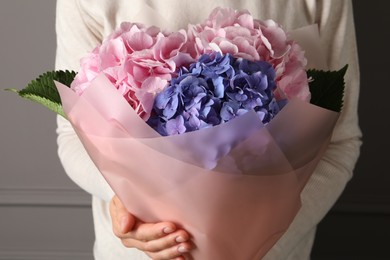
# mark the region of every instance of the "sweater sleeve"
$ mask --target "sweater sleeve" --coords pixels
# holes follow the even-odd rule
[[[348,0],[336,1],[322,0],[324,1],[310,1],[316,3],[316,21],[319,25],[320,33],[327,58],[327,64],[331,70],[341,69],[345,64],[349,65],[345,79],[346,85],[343,110],[333,133],[332,139],[328,149],[301,194],[302,206],[288,230],[264,259],[305,259],[310,253],[316,226],[323,218],[338,199],[353,174],[353,170],[360,153],[361,139],[361,133],[358,123],[357,109],[359,90],[359,72],[354,22],[353,18],[352,1]]]
[[[78,70],[80,58],[95,47],[101,40],[102,36],[99,33],[101,25],[99,25],[96,19],[85,13],[79,1],[75,0],[57,0],[56,23],[57,46],[56,59],[56,70]],[[65,171],[70,178],[79,186],[87,192],[104,200],[109,201],[113,195],[113,192],[90,158],[74,130],[69,122],[60,116],[57,116],[57,134],[58,154]]]

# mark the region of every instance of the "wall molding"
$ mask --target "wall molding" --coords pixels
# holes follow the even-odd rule
[[[38,187],[0,187],[0,206],[35,206],[80,207],[91,207],[91,196],[83,190],[72,188]],[[365,200],[349,201],[340,201],[333,206],[332,211],[335,213],[351,213],[374,214],[390,214],[390,202],[382,201],[372,201],[365,197]]]
[[[4,250],[0,247],[0,260],[84,260],[93,259],[93,256],[91,252],[86,252],[64,251],[40,251],[16,250],[18,251],[10,250]]]
[[[91,196],[84,191],[80,189],[47,187],[37,187],[33,188],[29,187],[0,187],[0,206],[52,206],[79,207],[91,207]]]

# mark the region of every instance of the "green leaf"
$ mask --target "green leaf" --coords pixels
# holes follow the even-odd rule
[[[76,72],[72,71],[57,71],[47,72],[41,75],[36,79],[31,81],[25,88],[21,90],[11,89],[5,89],[17,93],[21,97],[38,103],[44,106],[60,115],[65,116],[62,108],[61,101],[59,94],[55,85],[54,80],[55,80],[69,87],[71,83],[75,78]]]
[[[345,65],[343,68],[337,71],[308,70],[307,74],[311,81],[309,82],[309,86],[311,94],[311,98],[310,103],[336,112],[342,111],[344,94],[345,84],[344,77],[347,71],[348,65]]]

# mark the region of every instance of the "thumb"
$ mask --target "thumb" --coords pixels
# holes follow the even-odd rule
[[[119,217],[120,228],[122,233],[126,233],[130,232],[133,228],[135,224],[136,221],[134,216],[128,212],[127,211],[121,215],[120,214],[118,215]]]
[[[123,234],[126,233],[130,232],[133,228],[136,222],[135,218],[132,214],[128,212],[121,200],[116,196],[113,199],[113,203],[115,207],[116,214],[117,219],[120,229]]]

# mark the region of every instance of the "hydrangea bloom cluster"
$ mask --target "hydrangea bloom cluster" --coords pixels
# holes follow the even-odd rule
[[[177,32],[164,32],[156,27],[147,27],[142,24],[123,22],[121,26],[104,40],[101,45],[96,47],[89,55],[81,59],[81,68],[71,86],[80,96],[89,85],[91,81],[100,73],[104,73],[107,77],[120,92],[140,116],[146,120],[149,116],[154,100],[155,95],[165,88],[168,82],[179,66],[186,65],[194,60],[187,51],[186,44],[188,44],[186,31],[182,30]]]
[[[216,8],[202,24],[189,24],[187,29],[174,32],[163,31],[156,27],[147,27],[142,24],[124,22],[117,30],[103,40],[102,44],[98,46],[90,53],[81,60],[80,69],[71,87],[80,95],[100,73],[104,73],[112,83],[124,97],[135,111],[146,121],[149,117],[153,106],[155,96],[165,88],[181,67],[187,67],[192,63],[198,60],[202,55],[217,52],[224,54],[229,54],[236,58],[242,58],[249,61],[266,61],[274,67],[276,88],[274,93],[277,100],[284,99],[298,98],[307,101],[311,100],[305,68],[307,62],[299,45],[289,39],[283,28],[272,20],[262,21],[254,19],[248,11],[239,11],[229,8]]]
[[[218,52],[202,55],[198,61],[192,64],[187,68],[181,68],[177,77],[172,79],[168,87],[156,96],[152,115],[147,122],[163,136],[179,134],[213,126],[226,122],[252,109],[256,111],[263,123],[268,123],[280,110],[273,93],[276,86],[274,69],[270,64],[264,61],[251,61],[241,58],[236,58],[229,54],[223,55]]]
[[[296,98],[306,101],[310,101],[310,94],[305,67],[307,63],[304,52],[297,43],[289,39],[285,30],[273,20],[257,20],[246,10],[239,11],[229,8],[216,8],[202,24],[194,25],[189,25],[188,32],[188,40],[195,42],[195,53],[202,54],[217,51],[221,52],[225,54],[229,53],[235,57],[240,57],[251,61],[258,60],[264,60],[270,63],[275,70],[276,76],[275,80],[277,85],[276,97],[277,99],[286,97],[287,99]]]

